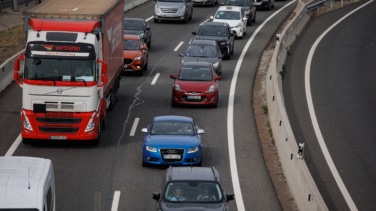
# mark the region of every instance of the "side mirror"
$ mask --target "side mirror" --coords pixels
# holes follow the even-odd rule
[[[181,53],[177,54],[181,57],[183,57],[185,56]]]
[[[97,63],[101,63],[102,67],[101,70],[101,76],[100,74],[101,80],[101,84],[98,85],[98,87],[102,87],[103,86],[108,82],[107,69],[107,62],[106,64],[103,60],[99,60],[98,58]]]
[[[176,79],[178,77],[175,75],[171,74],[170,77],[172,79]]]
[[[196,35],[196,32],[192,32],[193,35]]]
[[[143,128],[142,127],[141,132],[146,133],[148,132],[148,129],[147,128]]]
[[[235,199],[234,194],[235,193],[227,193],[226,196],[227,201],[230,201]]]
[[[205,133],[203,129],[198,129],[197,132],[197,134],[204,134]]]
[[[222,76],[216,76],[215,80],[222,80]]]
[[[212,20],[214,19],[214,16],[210,16],[209,19]]]
[[[160,193],[158,192],[154,192],[153,191],[152,196],[153,199],[158,201],[160,198]]]
[[[25,59],[25,54],[24,52],[20,54],[16,59],[14,65],[14,79],[18,85],[22,85],[22,82],[20,80],[20,61],[24,61]]]

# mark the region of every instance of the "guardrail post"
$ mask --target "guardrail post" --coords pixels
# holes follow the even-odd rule
[[[14,12],[18,12],[18,1],[17,0],[13,0],[13,10]]]

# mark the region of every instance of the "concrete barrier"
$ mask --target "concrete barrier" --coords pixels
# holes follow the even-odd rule
[[[314,181],[304,160],[299,156],[299,147],[294,136],[287,114],[285,106],[282,85],[282,77],[280,73],[283,71],[284,66],[288,52],[294,42],[302,30],[310,19],[310,15],[305,10],[306,3],[299,1],[297,7],[294,11],[296,15],[286,26],[280,35],[275,35],[279,38],[277,43],[271,60],[266,78],[266,94],[269,120],[273,133],[273,137],[275,141],[283,171],[286,178],[287,182],[296,204],[299,210],[328,210],[328,209]]]

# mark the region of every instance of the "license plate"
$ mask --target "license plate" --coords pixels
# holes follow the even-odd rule
[[[53,140],[66,140],[66,136],[50,136],[50,139]]]
[[[164,159],[179,159],[182,157],[180,155],[176,154],[166,154],[168,155],[164,155]]]
[[[200,100],[201,98],[201,96],[187,96],[187,99],[191,99]]]

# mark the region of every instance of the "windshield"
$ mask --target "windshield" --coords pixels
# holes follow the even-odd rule
[[[177,203],[188,202],[193,203],[191,202],[199,203],[218,202],[222,201],[222,197],[223,197],[221,188],[219,184],[215,182],[197,181],[179,181],[177,182],[171,182],[167,184],[164,194],[164,198],[168,201]]]
[[[143,23],[141,21],[133,20],[125,20],[124,23],[124,30],[141,31],[143,31]]]
[[[96,69],[96,66],[94,60],[79,60],[67,59],[45,58],[26,58],[25,64],[24,75],[24,79],[33,80],[43,80],[66,81],[94,81],[96,77],[96,71],[92,71]]]
[[[154,123],[152,126],[150,134],[153,135],[194,135],[195,133],[193,124],[191,122],[177,121],[179,122],[173,121],[159,121]]]
[[[222,26],[208,26],[204,25],[202,26],[201,26],[197,33],[197,35],[206,36],[228,36],[229,34],[229,33],[226,27]]]
[[[188,46],[186,51],[185,54],[186,56],[193,57],[218,57],[216,49],[214,46],[205,46],[192,45]]]
[[[233,11],[218,11],[215,16],[215,19],[233,20],[239,20],[241,17],[239,12]]]
[[[138,40],[124,40],[124,50],[138,50],[140,49],[139,42]]]
[[[184,67],[180,70],[178,78],[179,80],[190,81],[211,81],[213,80],[212,71],[210,68],[211,67],[202,67],[196,68]]]

